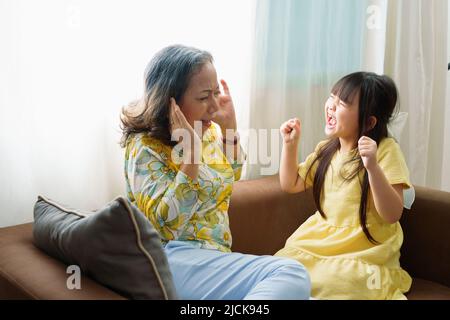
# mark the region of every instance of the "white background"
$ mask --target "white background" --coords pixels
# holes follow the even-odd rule
[[[228,81],[234,99],[239,124],[247,123],[250,86],[250,54],[253,26],[252,22],[253,2],[234,0],[229,1],[210,0],[118,1],[0,0],[0,184],[0,227],[32,221],[32,209],[38,193],[71,206],[87,210],[96,209],[125,191],[123,172],[123,151],[118,144],[120,138],[119,123],[120,108],[141,95],[143,88],[143,72],[149,60],[162,47],[177,43],[193,46],[209,51],[213,54],[218,75]]]

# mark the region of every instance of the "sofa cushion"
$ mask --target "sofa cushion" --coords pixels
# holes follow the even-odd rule
[[[33,237],[35,245],[53,257],[57,258],[69,265],[78,265],[85,274],[124,296],[133,299],[174,299],[176,295],[168,263],[158,234],[142,213],[126,199],[119,197],[112,201],[100,210],[91,213],[67,208],[53,201],[40,196],[35,204],[34,215]]]

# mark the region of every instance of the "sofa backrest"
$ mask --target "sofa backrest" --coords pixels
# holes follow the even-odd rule
[[[255,254],[273,254],[284,246],[286,240],[298,227],[302,223],[316,211],[311,192],[305,192],[297,194],[287,194],[282,191],[279,183],[278,176],[272,176],[259,179],[235,182],[233,189],[229,211],[230,224],[233,240],[232,251]]]

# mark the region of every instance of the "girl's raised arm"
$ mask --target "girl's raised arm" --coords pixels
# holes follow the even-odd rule
[[[281,157],[280,170],[279,172],[281,189],[285,192],[292,193],[296,193],[304,191],[305,187],[305,183],[298,173],[298,162],[297,158],[298,150],[298,146],[300,138],[301,130],[300,120],[296,118],[287,121],[281,125],[280,130],[283,140],[283,145]]]

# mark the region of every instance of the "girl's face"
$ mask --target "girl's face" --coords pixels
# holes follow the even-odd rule
[[[216,70],[212,64],[209,62],[202,66],[200,70],[192,76],[187,89],[179,103],[180,108],[190,125],[195,129],[195,121],[198,127],[201,121],[202,135],[211,125],[211,121],[218,110],[219,106],[219,100],[220,90],[217,78]]]
[[[325,121],[326,119],[325,134],[330,138],[339,138],[349,142],[357,143],[359,128],[358,122],[359,116],[359,92],[354,97],[352,103],[346,103],[333,94],[331,94],[325,104]]]

